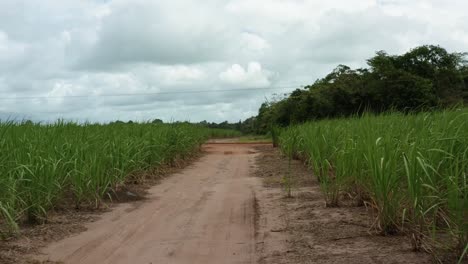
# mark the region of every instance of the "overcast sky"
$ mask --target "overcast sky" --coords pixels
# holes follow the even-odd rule
[[[276,93],[285,93],[303,85],[310,84],[340,63],[354,67],[366,66],[364,61],[380,49],[391,53],[402,53],[420,44],[438,44],[452,51],[468,51],[468,1],[464,0],[211,0],[20,0],[0,0],[0,118],[27,118],[39,121],[53,120],[59,118],[107,122],[113,120],[147,120],[158,118],[165,120],[216,121],[244,119],[256,114],[260,104]],[[229,91],[222,92],[205,92],[224,89]],[[141,94],[132,96],[122,96],[122,94]]]

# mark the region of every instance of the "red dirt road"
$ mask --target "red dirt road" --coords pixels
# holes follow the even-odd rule
[[[254,150],[251,145],[215,144],[203,146],[208,154],[184,170],[166,179],[160,184],[150,189],[149,197],[145,201],[121,206],[103,215],[102,219],[88,225],[88,230],[77,235],[52,244],[43,250],[44,255],[37,257],[41,260],[62,261],[66,263],[137,263],[256,263],[255,244],[255,188],[262,185],[260,179],[249,176],[254,162]]]

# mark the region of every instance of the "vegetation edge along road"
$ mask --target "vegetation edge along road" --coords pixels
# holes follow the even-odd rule
[[[391,113],[380,115],[365,114],[361,117],[316,121],[277,130],[279,144],[284,154],[290,159],[301,159],[312,168],[320,183],[328,207],[339,207],[342,195],[353,197],[356,206],[368,205],[376,214],[374,229],[384,235],[407,234],[414,251],[424,250],[430,252],[440,261],[447,257],[451,261],[460,262],[467,259],[466,253],[468,246],[468,108],[456,110],[414,114]],[[294,179],[284,178],[285,187],[290,190],[288,183]]]
[[[228,130],[207,128],[189,124],[113,124],[105,125],[58,122],[53,124],[34,124],[30,122],[16,123],[0,123],[0,175],[0,233],[4,238],[13,235],[22,223],[43,223],[47,221],[48,212],[65,201],[72,203],[75,208],[86,207],[99,207],[102,199],[106,198],[130,180],[138,180],[138,172],[161,166],[174,164],[179,160],[189,157],[198,150],[202,143],[212,137],[221,137],[238,136],[239,132]]]

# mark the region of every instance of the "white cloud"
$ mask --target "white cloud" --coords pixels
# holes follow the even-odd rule
[[[97,39],[79,66],[83,68],[91,68],[95,67],[105,69],[117,64],[140,62],[151,62],[168,65],[172,64],[193,63],[211,61],[219,61],[225,59],[225,45],[233,40],[233,33],[222,20],[220,15],[215,15],[206,3],[196,3],[184,0],[177,0],[169,2],[135,0],[133,1],[116,1],[109,4],[111,11],[101,20],[101,26],[97,31]],[[191,10],[182,15],[181,10]],[[213,18],[215,23],[210,22],[209,18]]]
[[[246,118],[255,113],[263,100],[275,92],[287,92],[301,85],[309,84],[333,69],[339,62],[354,66],[365,66],[365,60],[379,50],[386,50],[391,53],[401,53],[421,44],[439,44],[451,51],[468,51],[467,0],[461,0],[328,0],[207,0],[201,1],[183,0],[161,1],[131,0],[68,0],[2,0],[0,4],[0,97],[29,97],[91,95],[83,98],[65,98],[2,100],[0,107],[0,116],[15,114],[41,120],[51,120],[59,117],[100,121],[137,118],[142,119],[162,118],[166,120],[179,119],[222,121],[226,119],[233,121]],[[231,89],[251,87],[290,87],[292,89],[236,91]],[[115,93],[120,94],[149,94],[143,96],[97,97]]]
[[[227,83],[247,87],[266,87],[270,85],[270,82],[267,77],[271,74],[267,71],[263,70],[261,64],[257,62],[250,62],[245,70],[240,64],[234,64],[224,72],[221,72],[219,76],[222,81]]]
[[[241,34],[241,48],[249,50],[255,52],[264,52],[265,50],[270,48],[270,45],[266,40],[259,36],[255,34],[247,32],[245,32]]]
[[[14,68],[18,65],[20,61],[24,59],[24,55],[26,54],[28,46],[25,44],[10,39],[6,32],[3,32],[0,27],[0,71],[6,71],[10,68]]]
[[[205,78],[205,74],[204,71],[196,67],[180,65],[170,66],[161,67],[162,74],[164,77],[164,81],[169,84],[185,82],[199,81]]]

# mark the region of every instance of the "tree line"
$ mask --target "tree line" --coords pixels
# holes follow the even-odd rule
[[[367,60],[368,68],[352,69],[348,66],[341,64],[324,77],[317,80],[312,84],[295,90],[292,93],[262,104],[259,109],[258,114],[243,121],[230,123],[226,121],[218,123],[203,121],[196,123],[204,127],[238,130],[245,134],[264,134],[269,132],[272,126],[284,127],[293,124],[297,124],[313,120],[359,115],[365,112],[378,113],[389,111],[411,112],[428,111],[450,107],[468,102],[468,66],[467,53],[455,52],[451,53],[439,46],[431,45],[424,45],[412,49],[408,52],[401,55],[390,55],[384,51],[379,51],[371,58]],[[161,119],[154,119],[152,123],[162,123]]]
[[[390,55],[383,51],[378,51],[375,56],[367,60],[368,68],[352,69],[345,65],[339,65],[330,73],[323,78],[317,80],[311,85],[296,90],[284,98],[262,103],[257,116],[245,120],[241,125],[242,129],[249,133],[267,133],[272,125],[281,126],[286,126],[312,120],[358,115],[367,112],[379,113],[391,110],[405,112],[425,111],[443,108],[463,103],[468,101],[468,64],[466,58],[466,53],[451,53],[439,46],[426,45],[417,47],[402,55]]]

